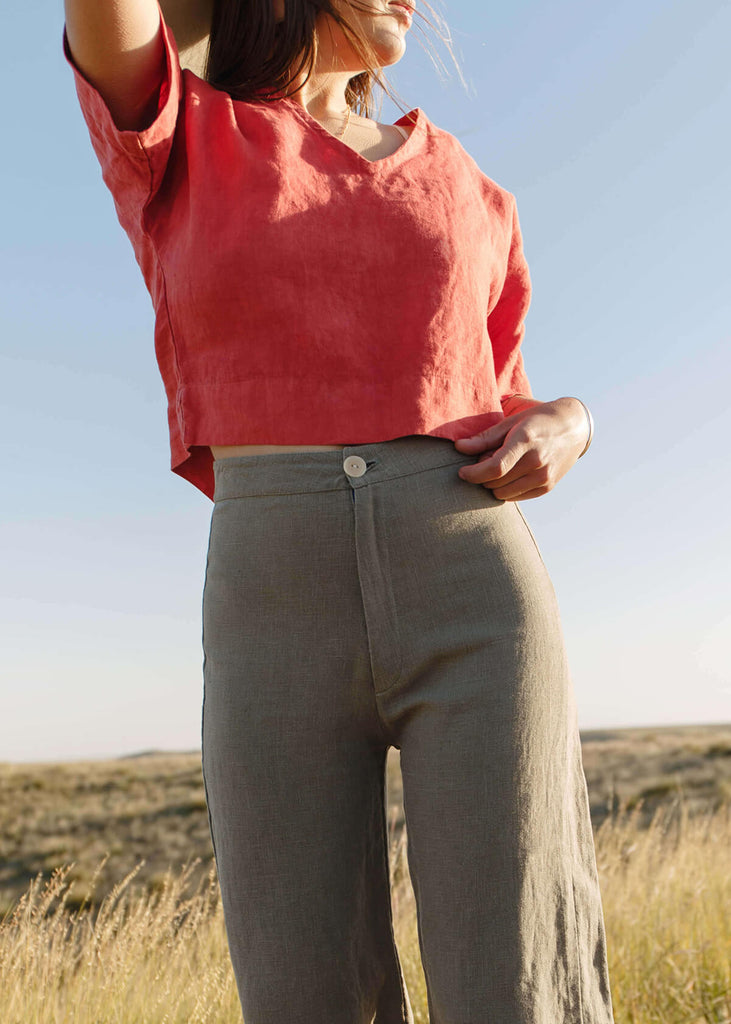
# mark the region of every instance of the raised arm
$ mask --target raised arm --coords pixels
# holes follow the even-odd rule
[[[157,102],[157,92],[162,78],[164,57],[157,0],[65,0],[65,18],[68,43],[73,58],[82,73],[100,93],[107,105],[117,127],[121,130],[143,130],[155,116]],[[193,71],[207,40],[212,0],[163,0],[160,6],[181,50],[181,63],[188,54]]]
[[[80,71],[99,92],[106,103],[117,127],[122,130],[142,130],[154,116],[157,92],[163,72],[163,49],[160,31],[160,18],[157,0],[65,0],[66,35],[71,54]]]

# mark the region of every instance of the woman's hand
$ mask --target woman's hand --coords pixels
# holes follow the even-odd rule
[[[465,480],[488,487],[497,498],[508,501],[523,500],[540,496],[550,491],[575,463],[586,445],[589,429],[585,412],[581,402],[572,397],[563,397],[549,402],[537,403],[512,414],[475,436],[454,441],[456,449],[465,454],[485,452],[486,456],[473,464],[460,468],[459,475]]]

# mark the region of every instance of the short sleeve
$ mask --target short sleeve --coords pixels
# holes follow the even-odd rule
[[[511,193],[512,205],[509,248],[505,278],[498,298],[487,318],[488,333],[491,340],[496,379],[501,400],[513,394],[520,394],[529,398],[533,397],[524,367],[521,347],[525,330],[525,319],[531,302],[531,283],[529,269],[523,251],[523,245],[515,198]]]
[[[63,32],[63,54],[73,72],[78,99],[88,128],[93,148],[101,166],[103,178],[114,199],[120,219],[125,227],[129,226],[129,217],[138,212],[152,197],[161,185],[167,167],[178,119],[182,93],[182,76],[176,42],[160,11],[160,20],[165,58],[163,77],[159,90],[157,112],[151,124],[141,131],[118,129],[102,96],[77,67],[71,54],[65,26]]]

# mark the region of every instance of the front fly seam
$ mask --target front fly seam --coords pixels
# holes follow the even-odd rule
[[[377,689],[377,681],[374,666],[374,653],[375,649],[372,642],[371,627],[366,598],[363,589],[363,580],[368,573],[362,563],[361,556],[358,503],[355,494],[356,488],[351,488],[353,497],[353,515],[354,537],[357,569],[369,654],[373,691],[376,701],[380,694],[386,692],[401,681],[404,672],[403,655],[403,646],[398,621],[398,609],[391,585],[391,577],[390,564],[383,567],[387,570],[383,577],[387,582],[391,608],[391,622],[395,636],[395,644],[398,655],[398,662],[396,674],[384,689]],[[388,551],[385,547],[386,558],[388,559]],[[389,481],[375,481],[384,483]],[[363,501],[367,500],[364,495]]]

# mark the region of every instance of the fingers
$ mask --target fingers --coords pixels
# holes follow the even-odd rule
[[[477,461],[461,467],[457,473],[462,479],[488,488],[501,500],[519,500],[541,496],[550,491],[576,461],[578,453],[570,431],[567,431],[565,415],[556,403],[544,403],[536,407],[513,414],[474,437],[454,442],[459,451],[480,456]],[[576,403],[571,402],[570,407],[574,416]]]
[[[504,500],[521,500],[526,497],[536,497],[546,493],[550,489],[549,468],[543,464],[539,454],[534,448],[524,452],[511,467],[507,468],[511,460],[517,458],[517,446],[509,450],[502,448],[488,457],[458,471],[459,476],[469,482],[480,484],[490,489],[497,498]]]
[[[504,445],[487,456],[480,459],[475,463],[461,467],[458,472],[460,477],[470,482],[487,484],[491,487],[508,483],[523,475],[527,470],[539,468],[535,465],[535,454],[532,454],[526,443],[515,440],[509,445]]]
[[[544,495],[551,489],[547,483],[541,483],[538,474],[528,474],[508,485],[497,487],[489,487],[496,498],[507,501],[523,500]]]
[[[459,439],[454,442],[456,448],[467,453],[482,451],[488,449],[497,449],[503,442],[510,430],[515,424],[515,419],[510,416],[505,418],[484,431],[470,437]]]
[[[517,497],[502,499],[505,500],[518,500],[522,501],[542,496],[548,492],[548,488],[544,487],[540,487],[524,493]]]

